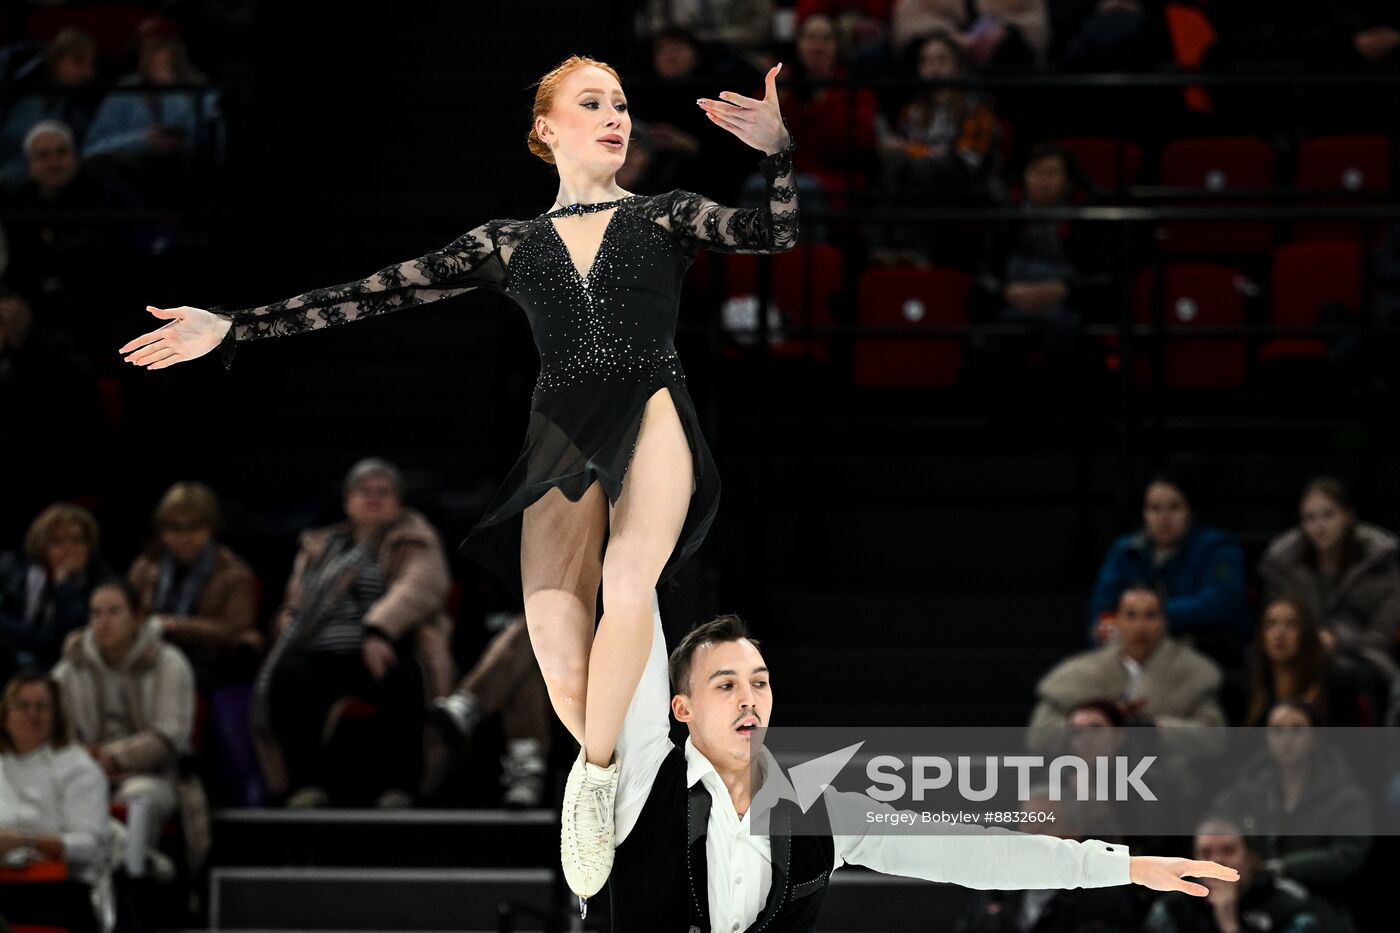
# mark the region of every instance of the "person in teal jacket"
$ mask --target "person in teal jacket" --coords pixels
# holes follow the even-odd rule
[[[1238,541],[1226,531],[1194,524],[1190,502],[1179,481],[1161,473],[1148,484],[1144,497],[1144,528],[1117,538],[1103,562],[1090,602],[1090,635],[1094,643],[1103,643],[1112,631],[1103,621],[1114,612],[1122,590],[1133,584],[1148,584],[1163,594],[1170,633],[1188,640],[1227,669],[1238,669],[1242,663],[1242,651],[1250,626],[1245,579],[1243,551]]]

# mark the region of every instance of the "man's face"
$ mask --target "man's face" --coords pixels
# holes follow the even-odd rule
[[[1143,515],[1148,535],[1157,547],[1170,548],[1176,546],[1189,530],[1191,515],[1189,506],[1184,496],[1178,488],[1168,483],[1154,483],[1146,490]]]
[[[359,480],[345,497],[345,512],[352,523],[364,527],[379,527],[387,525],[399,517],[402,507],[401,502],[390,480],[380,473],[372,473]]]
[[[772,708],[772,696],[766,664],[757,649],[746,639],[702,645],[693,656],[687,692],[673,696],[672,709],[677,720],[687,725],[692,742],[699,751],[719,767],[725,762],[746,765],[753,751],[753,729],[768,726]]]
[[[71,146],[62,134],[54,132],[45,132],[38,135],[31,144],[28,155],[28,175],[43,191],[53,191],[67,186],[78,171],[78,160]]]
[[[160,529],[160,536],[162,544],[179,563],[190,564],[204,551],[212,537],[212,528],[197,515],[192,513],[177,513],[167,517]]]
[[[1165,618],[1160,600],[1155,594],[1142,590],[1132,590],[1124,593],[1120,599],[1115,622],[1118,628],[1120,645],[1124,653],[1141,664],[1157,649],[1165,630]]]

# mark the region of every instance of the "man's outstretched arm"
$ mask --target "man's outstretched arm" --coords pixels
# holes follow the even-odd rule
[[[1185,876],[1238,880],[1238,872],[1216,863],[1177,858],[1130,856],[1127,846],[1095,840],[1075,841],[1047,835],[1019,833],[1000,828],[964,825],[940,834],[888,833],[834,834],[836,867],[843,863],[859,864],[884,873],[952,883],[975,889],[1036,889],[1098,887],[1135,883],[1160,891],[1179,891],[1203,897],[1207,892],[1205,886],[1184,880]],[[883,825],[867,821],[866,813],[894,813],[895,808],[860,794],[827,790],[825,797],[835,827]]]

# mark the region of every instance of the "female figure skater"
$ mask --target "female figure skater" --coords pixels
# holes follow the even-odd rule
[[[147,309],[168,323],[127,343],[120,350],[131,363],[157,370],[217,350],[230,365],[235,342],[320,329],[487,287],[504,292],[525,309],[542,362],[522,454],[461,549],[521,588],[529,632],[556,713],[583,748],[568,778],[561,814],[561,851],[566,880],[581,899],[595,894],[611,872],[617,767],[613,749],[651,647],[653,593],[700,544],[716,512],[719,482],[673,346],[681,280],[699,250],[778,253],[796,244],[798,213],[792,166],[793,142],[779,112],[775,67],[768,72],[762,101],[729,92],[696,101],[716,124],[767,155],[758,163],[767,182],[768,202],[763,208],[734,209],[681,189],[650,197],[619,189],[614,178],[625,157],[632,122],[616,71],[602,62],[573,55],[539,81],[529,150],[558,169],[559,194],[552,209],[530,220],[490,220],[429,255],[386,268],[367,278],[236,313],[187,307]],[[601,583],[604,612],[595,629],[595,605]]]

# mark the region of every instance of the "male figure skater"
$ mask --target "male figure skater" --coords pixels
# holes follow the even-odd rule
[[[669,657],[669,691],[664,634],[656,611],[651,652],[618,741],[619,783],[615,809],[617,847],[610,885],[614,930],[618,933],[779,933],[814,930],[830,873],[844,864],[859,864],[883,872],[990,889],[1094,887],[1130,883],[1206,896],[1206,886],[1182,880],[1186,875],[1236,881],[1238,872],[1214,862],[1130,855],[1125,846],[987,829],[973,834],[921,835],[842,835],[752,834],[749,827],[751,755],[761,755],[766,774],[774,774],[778,763],[767,750],[753,745],[752,730],[770,723],[774,700],[767,665],[741,619],[724,615],[689,632]],[[813,809],[856,806],[860,811],[894,809],[860,795],[827,789]],[[690,733],[682,750],[669,741],[667,700],[672,712]],[[771,825],[785,824],[775,806]]]

